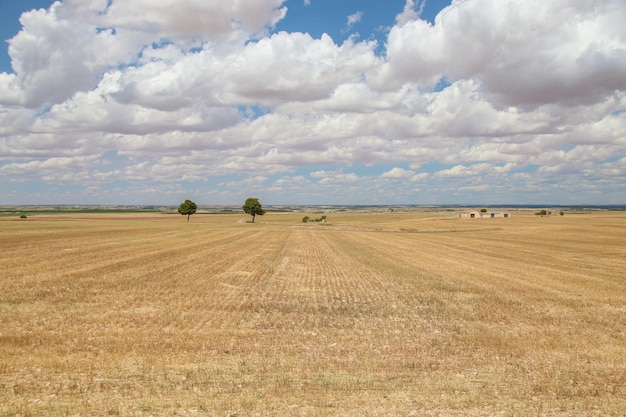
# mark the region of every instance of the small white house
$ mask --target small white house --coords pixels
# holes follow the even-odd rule
[[[510,214],[506,212],[497,211],[485,212],[481,212],[474,210],[469,211],[465,211],[460,213],[459,217],[464,219],[485,218],[509,218]]]
[[[490,218],[502,217],[500,218],[508,218],[510,217],[509,213],[505,212],[496,211],[494,212],[489,212]]]
[[[481,217],[481,213],[477,211],[465,211],[461,213],[460,214],[460,218],[479,218]]]

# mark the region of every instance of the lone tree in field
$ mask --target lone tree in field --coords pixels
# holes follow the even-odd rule
[[[264,215],[265,213],[260,202],[259,203],[258,198],[247,198],[245,203],[242,207],[243,211],[247,214],[252,215],[252,223],[254,223],[255,217],[257,215]]]
[[[189,219],[190,215],[195,214],[197,209],[197,205],[193,202],[190,200],[185,200],[185,202],[184,202],[179,206],[178,211],[181,215],[187,215],[187,221],[189,221]]]

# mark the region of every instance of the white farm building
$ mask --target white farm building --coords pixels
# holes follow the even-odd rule
[[[471,218],[469,219],[480,218],[509,218],[510,214],[507,212],[495,211],[485,212],[481,212],[474,210],[469,211],[465,211],[460,213],[459,217],[464,219]]]

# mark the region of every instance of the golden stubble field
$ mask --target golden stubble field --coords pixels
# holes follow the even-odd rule
[[[302,213],[265,215],[252,224],[242,222],[244,215],[193,215],[190,222],[175,215],[87,215],[31,216],[26,220],[0,217],[0,416],[49,416],[100,415],[143,416],[623,416],[626,412],[626,213],[604,212],[543,217],[513,212],[513,218],[461,220],[452,213],[328,214],[328,224],[301,224]]]

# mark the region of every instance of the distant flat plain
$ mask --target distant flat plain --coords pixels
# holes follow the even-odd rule
[[[553,213],[542,218],[531,211],[513,211],[510,219],[459,219],[457,211],[394,213],[327,213],[327,223],[301,223],[302,216],[319,217],[319,213],[269,213],[250,224],[245,214],[193,215],[188,223],[183,216],[152,213],[74,213],[0,217],[0,416],[70,415],[189,416],[623,416],[626,409],[626,212]]]

